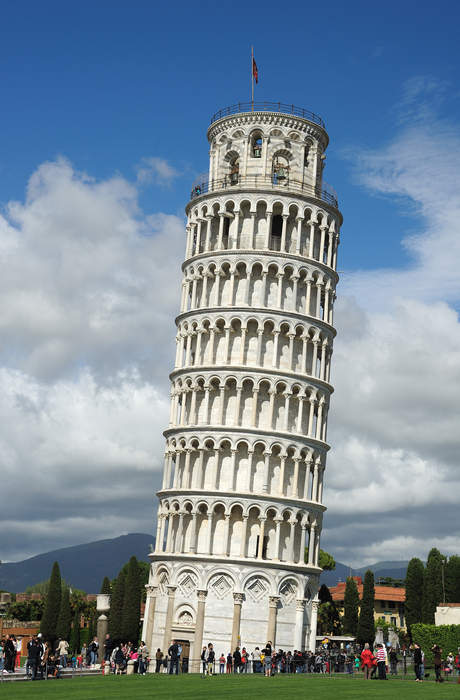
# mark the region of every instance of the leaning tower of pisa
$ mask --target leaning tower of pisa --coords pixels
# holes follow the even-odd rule
[[[322,181],[328,137],[322,118],[308,111],[279,103],[238,104],[214,114],[207,132],[210,149],[209,173],[194,184],[187,208],[187,232],[180,312],[177,318],[177,350],[171,378],[171,412],[166,437],[164,476],[160,492],[155,551],[150,554],[151,569],[142,634],[150,649],[167,649],[172,639],[182,640],[183,656],[196,660],[204,643],[213,642],[218,654],[243,646],[251,650],[269,640],[282,649],[315,649],[320,538],[324,508],[322,497],[327,445],[327,418],[332,387],[330,382],[337,253],[341,218],[335,194]]]

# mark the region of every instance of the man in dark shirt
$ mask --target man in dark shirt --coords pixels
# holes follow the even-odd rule
[[[176,676],[178,674],[179,664],[179,646],[175,640],[173,640],[171,645],[168,650],[168,654],[171,660],[170,663],[169,674],[173,674],[175,672]]]
[[[416,642],[414,645],[414,653],[413,657],[414,665],[414,669],[416,677],[416,681],[421,681],[423,680],[421,676],[423,659],[422,655],[422,651],[419,645]]]
[[[27,664],[31,674],[31,679],[36,680],[37,670],[40,661],[40,657],[41,647],[35,636],[27,644],[28,655]]]

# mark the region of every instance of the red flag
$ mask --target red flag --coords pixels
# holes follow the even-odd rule
[[[258,82],[258,70],[257,65],[254,58],[252,58],[252,75],[256,82],[256,85]]]

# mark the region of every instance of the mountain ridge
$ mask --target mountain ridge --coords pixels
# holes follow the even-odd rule
[[[58,560],[63,578],[72,586],[90,593],[98,592],[104,577],[114,578],[122,567],[133,555],[141,560],[148,561],[149,546],[154,544],[154,536],[143,533],[131,533],[110,539],[105,539],[62,548],[34,556],[19,562],[9,562],[0,565],[0,589],[16,593],[22,592],[28,587],[48,579],[54,562]],[[353,568],[340,562],[336,562],[336,569],[332,571],[324,571],[320,581],[328,586],[334,586],[340,581],[345,581],[350,574],[354,576],[364,576],[365,570],[370,569],[374,572],[376,579],[380,577],[405,578],[408,561],[382,561],[368,566]]]

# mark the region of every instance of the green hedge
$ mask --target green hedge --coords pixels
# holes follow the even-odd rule
[[[411,626],[412,639],[420,645],[425,655],[425,664],[432,665],[433,661],[433,656],[431,650],[434,644],[439,645],[443,651],[443,660],[451,652],[456,655],[458,647],[460,647],[460,625],[444,625],[438,626],[431,624],[426,624],[418,623]]]

